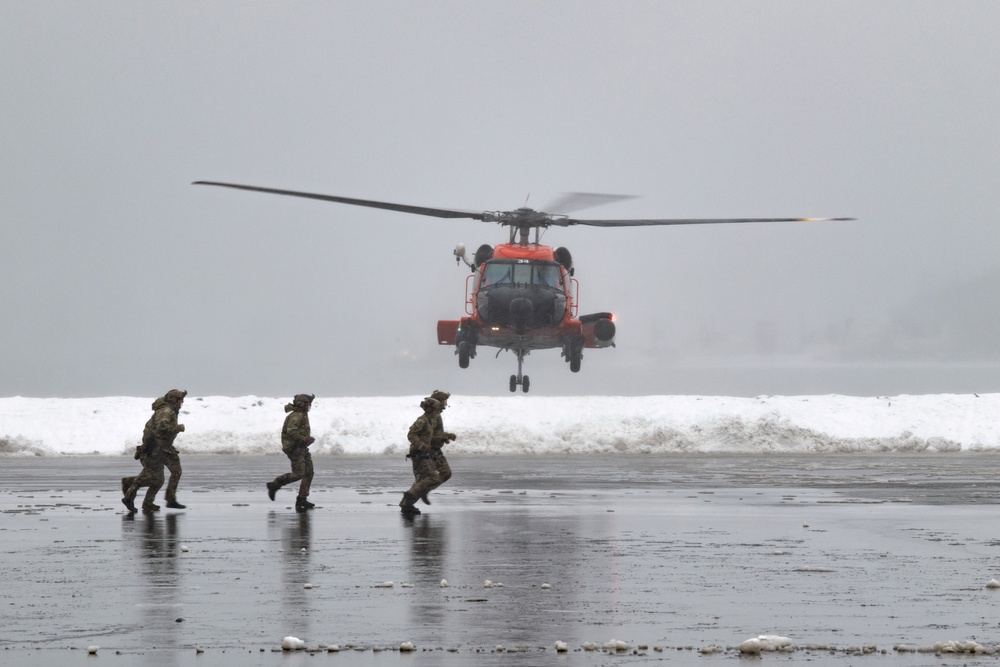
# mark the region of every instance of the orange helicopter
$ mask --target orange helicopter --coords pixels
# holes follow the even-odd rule
[[[509,228],[509,241],[495,246],[481,245],[470,262],[461,243],[453,251],[457,261],[464,261],[472,271],[466,282],[466,315],[457,320],[439,320],[437,326],[438,344],[454,346],[460,368],[467,368],[481,345],[514,352],[518,363],[517,375],[510,375],[509,390],[529,392],[530,378],[522,373],[524,359],[532,350],[559,349],[572,372],[579,372],[584,349],[614,347],[616,332],[615,317],[610,311],[578,315],[578,285],[570,251],[564,247],[554,248],[540,244],[540,230],[553,226],[581,225],[612,227],[768,222],[842,221],[854,218],[739,218],[717,219],[575,219],[563,214],[551,214],[524,207],[511,211],[473,212],[425,207],[214,181],[197,181],[193,183],[320,200],[442,218],[466,218],[496,223]],[[625,195],[606,195],[587,193],[571,193],[557,205],[564,210],[629,198]]]

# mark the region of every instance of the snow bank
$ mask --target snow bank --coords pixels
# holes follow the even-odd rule
[[[458,454],[753,453],[900,452],[1000,450],[1000,394],[877,397],[819,396],[766,396],[754,398],[679,396],[607,397],[454,396],[444,417],[447,429],[459,435],[458,440],[448,445],[449,452]],[[128,397],[60,399],[0,397],[0,456],[99,454],[131,455],[137,445],[153,399]],[[187,430],[178,436],[177,445],[184,454],[254,454],[279,452],[280,431],[288,398],[188,396],[179,419]],[[310,416],[314,437],[313,454],[397,454],[407,449],[406,432],[419,413],[420,396],[360,398],[317,398]]]

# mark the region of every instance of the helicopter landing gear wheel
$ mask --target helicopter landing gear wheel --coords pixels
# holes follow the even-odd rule
[[[523,360],[528,351],[524,350],[514,350],[518,360],[518,371],[516,375],[510,375],[509,388],[511,392],[516,392],[518,386],[521,386],[523,392],[527,393],[530,386],[530,380],[528,376],[522,374]]]
[[[529,376],[525,375],[519,380],[517,375],[511,374],[509,381],[509,388],[511,392],[516,392],[518,384],[520,385],[524,393],[528,393],[530,386],[530,380]]]
[[[580,371],[582,354],[577,353],[570,361],[570,370],[575,373]]]
[[[574,345],[570,351],[569,364],[571,372],[576,373],[580,371],[581,363],[583,354],[582,352],[582,348]]]
[[[466,341],[459,342],[457,350],[459,359],[459,366],[464,369],[468,368],[470,361],[469,346]]]

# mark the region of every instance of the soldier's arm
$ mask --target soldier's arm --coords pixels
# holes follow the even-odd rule
[[[446,434],[443,430],[443,423],[440,417],[438,417],[432,420],[432,433],[430,443],[433,448],[441,448],[442,445],[447,442]]]
[[[430,435],[426,418],[421,416],[410,427],[407,437],[411,447],[421,452],[428,452],[430,445]]]
[[[446,443],[456,439],[455,434],[445,431],[443,427],[443,421],[439,418],[436,424],[436,429],[435,435],[439,438],[442,443]]]
[[[436,448],[441,448],[445,444],[454,440],[458,437],[454,433],[443,432],[435,435],[431,440],[431,445]]]

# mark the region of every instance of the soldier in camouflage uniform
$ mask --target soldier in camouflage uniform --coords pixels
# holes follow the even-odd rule
[[[314,395],[299,394],[294,397],[292,403],[286,404],[285,408],[286,416],[281,435],[282,449],[291,462],[292,471],[279,476],[266,485],[269,498],[274,501],[277,490],[283,486],[301,480],[295,506],[297,513],[312,509],[316,506],[307,500],[314,474],[314,470],[309,447],[316,440],[311,435],[308,413],[315,397]]]
[[[438,476],[432,457],[432,441],[434,421],[441,414],[441,403],[436,399],[428,397],[423,400],[419,406],[425,411],[411,426],[408,432],[410,447],[407,457],[411,460],[415,481],[409,490],[403,493],[403,497],[399,504],[402,513],[407,516],[413,516],[422,512],[413,504],[437,484]]]
[[[171,473],[166,494],[168,508],[182,509],[186,507],[176,501],[176,491],[181,472],[178,453],[173,443],[179,433],[185,430],[184,424],[177,424],[177,416],[186,395],[187,391],[174,389],[154,401],[151,407],[155,412],[144,426],[142,444],[137,450],[136,454],[144,468],[137,477],[122,479],[124,497],[122,501],[132,514],[136,511],[134,500],[140,487],[148,486],[142,507],[142,512],[152,512],[161,509],[154,502],[156,495],[163,484],[164,479],[163,466],[167,466]]]
[[[456,439],[455,434],[444,431],[441,413],[446,409],[450,393],[440,390],[434,390],[430,397],[438,401],[441,406],[441,412],[432,424],[431,449],[431,460],[437,474],[436,480],[420,498],[425,504],[431,505],[428,494],[450,479],[452,473],[447,460],[442,451],[443,445]]]

